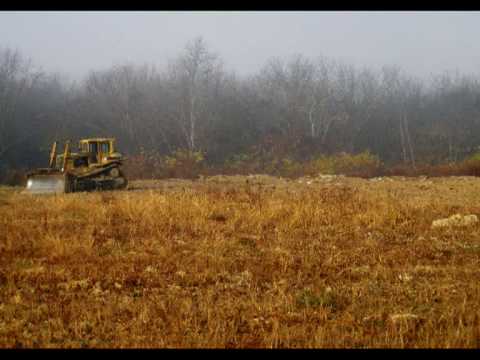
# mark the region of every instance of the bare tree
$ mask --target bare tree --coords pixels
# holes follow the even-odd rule
[[[324,94],[327,90],[322,82],[318,80],[319,76],[318,71],[314,63],[308,59],[300,55],[295,55],[286,62],[278,58],[271,59],[263,69],[257,80],[259,90],[258,95],[273,106],[277,111],[278,115],[274,115],[276,122],[286,136],[293,137],[304,136],[307,134],[317,138],[319,132],[318,119],[319,109],[322,105]]]
[[[11,149],[17,145],[25,141],[30,137],[34,135],[32,131],[16,131],[16,127],[18,127],[19,105],[24,97],[33,89],[42,75],[42,73],[34,70],[30,60],[25,59],[17,50],[5,49],[0,49],[0,160]]]
[[[202,117],[208,116],[206,107],[207,103],[207,98],[210,91],[217,86],[222,72],[222,65],[218,58],[218,56],[209,51],[203,39],[200,37],[188,43],[183,53],[169,68],[171,76],[170,79],[177,101],[177,116],[189,150],[194,152],[198,147],[197,141],[199,130],[199,122],[202,121]]]
[[[155,103],[150,99],[154,96],[151,91],[153,84],[158,80],[154,68],[146,66],[137,67],[128,65],[116,66],[107,71],[90,73],[85,83],[85,108],[84,112],[86,116],[83,122],[93,130],[102,133],[116,133],[123,141],[125,146],[136,151],[143,145],[148,134],[145,130],[145,125],[151,126],[151,117],[153,113],[151,107]]]

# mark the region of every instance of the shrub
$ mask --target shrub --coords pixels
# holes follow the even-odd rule
[[[480,153],[476,153],[472,155],[465,160],[469,161],[480,162]]]
[[[477,153],[465,159],[459,166],[459,171],[457,172],[463,174],[461,175],[474,176],[480,176],[480,153]]]
[[[468,158],[467,158],[460,162],[456,162],[442,163],[434,165],[418,163],[416,167],[409,165],[401,164],[390,167],[385,173],[389,176],[421,176],[421,175],[433,177],[454,176],[480,176],[480,154],[476,154]]]
[[[147,152],[143,149],[141,149],[139,154],[133,156],[129,156],[126,162],[124,167],[126,175],[130,178],[141,179],[151,179],[156,178],[163,177],[165,172],[161,155],[155,152]]]
[[[180,149],[175,151],[172,155],[164,157],[163,160],[163,164],[167,172],[168,177],[192,178],[196,178],[201,173],[204,168],[204,163],[205,159],[204,154],[200,151],[191,151],[183,149]]]
[[[382,163],[378,157],[367,151],[354,155],[343,153],[331,156],[322,155],[310,161],[300,161],[290,156],[281,157],[271,153],[266,153],[262,154],[258,152],[254,153],[237,155],[228,160],[224,166],[224,173],[233,174],[265,173],[271,175],[289,177],[293,178],[308,175],[314,176],[320,174],[342,174],[352,176],[369,177],[378,176],[382,170]]]
[[[333,174],[341,174],[350,176],[369,177],[378,176],[382,171],[382,164],[378,156],[372,154],[368,151],[363,152],[355,155],[344,153],[331,156],[327,156],[323,155],[317,158],[312,160],[308,166],[310,173]]]
[[[270,153],[263,153],[254,148],[251,152],[239,154],[233,156],[225,162],[223,167],[224,173],[230,174],[243,175],[257,173],[278,174],[282,167],[281,159],[277,158]]]
[[[129,158],[124,169],[130,178],[144,179],[147,178],[195,178],[206,169],[205,164],[205,159],[203,153],[199,151],[195,152],[183,149],[178,149],[170,155],[164,156],[155,152],[146,152],[142,150],[138,155]]]

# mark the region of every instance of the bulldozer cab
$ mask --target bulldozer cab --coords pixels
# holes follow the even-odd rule
[[[114,153],[114,138],[96,138],[94,139],[86,139],[80,140],[79,144],[79,148],[82,153],[89,153],[89,164],[101,164],[107,161],[110,155]]]

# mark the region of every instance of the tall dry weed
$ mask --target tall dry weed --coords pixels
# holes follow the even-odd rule
[[[419,187],[425,183],[399,181],[383,183],[347,179],[329,184],[286,181],[268,185],[251,185],[244,180],[242,184],[213,185],[207,182],[183,184],[169,190],[162,189],[82,194],[47,197],[31,197],[12,192],[2,196],[0,207],[0,347],[216,347],[479,347],[479,234],[477,226],[439,231],[429,227],[431,221],[452,211],[470,213],[480,212],[473,199],[460,204],[438,198],[438,193],[448,191],[449,185],[432,183],[428,192]],[[479,187],[463,187],[466,197]]]

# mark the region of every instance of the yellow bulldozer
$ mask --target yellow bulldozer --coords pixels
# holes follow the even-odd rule
[[[69,140],[64,145],[63,152],[57,155],[57,141],[54,142],[51,149],[48,168],[40,168],[27,173],[27,181],[26,192],[34,194],[66,193],[84,191],[105,190],[126,189],[128,182],[122,170],[122,166],[125,159],[115,148],[115,138],[90,138],[80,140],[78,152],[71,152]]]

